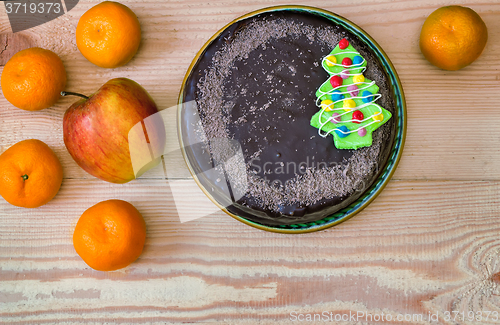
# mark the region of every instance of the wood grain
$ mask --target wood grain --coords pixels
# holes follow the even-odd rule
[[[6,322],[37,320],[46,322],[69,321],[83,312],[88,319],[111,320],[116,314],[128,321],[136,317],[157,321],[211,320],[222,318],[236,322],[242,317],[248,320],[275,320],[282,323],[290,321],[290,312],[319,313],[326,311],[337,313],[364,311],[376,314],[427,314],[458,308],[475,311],[479,303],[493,311],[498,310],[499,294],[493,275],[500,272],[498,233],[500,229],[498,208],[483,209],[497,204],[500,187],[499,182],[425,181],[393,181],[371,205],[351,220],[321,232],[294,236],[268,233],[241,224],[221,212],[187,223],[179,223],[166,181],[137,181],[121,186],[97,181],[67,180],[57,198],[42,208],[31,210],[10,207],[3,209],[1,226],[0,255],[3,301],[0,314]],[[135,205],[144,216],[148,226],[146,248],[137,262],[120,271],[107,273],[90,270],[76,254],[71,244],[71,231],[79,216],[88,206],[108,198],[124,199]],[[196,186],[193,181],[185,180],[186,193]]]
[[[39,112],[26,112],[15,108],[0,95],[0,153],[16,142],[36,137],[52,147],[63,164],[65,178],[60,192],[52,202],[37,209],[20,209],[0,200],[0,323],[13,324],[111,323],[294,324],[293,315],[335,314],[421,315],[423,319],[388,322],[365,319],[331,322],[343,324],[496,324],[492,317],[478,321],[445,320],[445,312],[500,312],[500,243],[499,238],[500,157],[499,100],[500,3],[492,1],[414,1],[354,0],[350,1],[302,1],[298,3],[327,9],[345,17],[362,27],[382,46],[395,66],[403,84],[408,106],[408,133],[403,157],[393,179],[379,197],[357,216],[333,228],[311,234],[287,235],[264,232],[242,224],[219,211],[212,213],[213,205],[200,196],[180,154],[172,153],[164,157],[168,176],[161,164],[129,184],[118,185],[102,182],[87,174],[76,165],[64,147],[62,132],[62,117],[75,98],[63,98],[50,108]],[[0,4],[0,52],[0,61],[27,44],[51,49],[62,58],[68,73],[68,90],[91,94],[112,77],[129,77],[145,87],[162,110],[175,106],[182,79],[192,59],[200,48],[215,32],[233,19],[252,10],[287,3],[283,1],[134,1],[123,1],[138,15],[144,39],[136,57],[126,66],[115,69],[100,69],[84,59],[76,47],[75,32],[79,17],[99,1],[82,1],[66,15],[26,31],[12,34],[4,9]],[[81,213],[93,204],[111,198],[125,199],[135,205],[147,220],[147,238],[145,250],[137,261],[123,270],[112,272],[94,271],[85,265],[72,247],[72,231]],[[418,39],[422,22],[435,8],[450,4],[463,4],[476,10],[485,21],[489,31],[489,40],[483,55],[469,67],[455,72],[445,72],[430,65],[419,52]],[[189,207],[196,220],[181,224],[176,204]],[[168,139],[173,145],[177,141],[176,130],[169,127]],[[431,322],[428,314],[439,314],[439,321]],[[172,187],[180,194],[174,198]]]

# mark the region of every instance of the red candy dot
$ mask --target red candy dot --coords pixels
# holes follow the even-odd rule
[[[343,39],[339,42],[339,48],[343,50],[344,49],[348,47],[349,45],[349,43],[345,38]]]
[[[339,76],[332,76],[330,80],[330,82],[333,88],[336,88],[342,85],[343,83],[343,79]]]
[[[342,60],[342,64],[344,67],[348,67],[352,65],[352,60],[350,58],[346,57]]]
[[[362,112],[358,110],[354,111],[352,117],[353,121],[351,122],[360,124],[361,122],[364,118],[364,116]]]

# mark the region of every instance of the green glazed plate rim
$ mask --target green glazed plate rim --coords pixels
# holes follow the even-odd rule
[[[406,102],[401,82],[393,65],[385,52],[372,37],[357,25],[343,17],[326,10],[314,7],[295,5],[282,5],[269,7],[250,12],[232,21],[222,28],[210,38],[198,52],[187,71],[180,90],[178,101],[178,111],[177,118],[179,142],[184,159],[193,178],[204,193],[222,210],[237,220],[255,228],[272,232],[294,234],[319,231],[331,227],[349,219],[361,211],[373,201],[385,187],[394,173],[402,155],[406,136],[407,122]],[[237,22],[262,14],[277,11],[288,11],[301,12],[321,16],[346,29],[366,44],[375,54],[389,78],[395,98],[396,111],[394,115],[397,119],[396,124],[396,132],[392,148],[385,166],[379,176],[362,196],[345,208],[340,210],[333,214],[320,220],[312,222],[273,226],[264,225],[244,218],[230,212],[216,201],[204,187],[198,179],[186,155],[181,134],[181,113],[185,88],[193,69],[207,48],[230,26]]]

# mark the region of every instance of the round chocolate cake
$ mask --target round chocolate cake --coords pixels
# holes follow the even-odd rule
[[[188,145],[184,151],[201,184],[211,196],[231,213],[265,225],[286,225],[319,220],[349,205],[368,189],[386,163],[394,136],[394,121],[389,120],[373,132],[372,145],[356,149],[337,149],[331,135],[323,137],[310,123],[313,116],[318,110],[316,92],[329,76],[322,65],[322,60],[343,39],[347,39],[366,61],[365,77],[377,84],[380,95],[376,102],[390,113],[395,111],[394,99],[388,79],[372,51],[351,33],[327,19],[317,15],[287,10],[265,13],[234,23],[209,45],[193,67],[184,88],[183,101],[192,104],[181,112],[182,135]]]

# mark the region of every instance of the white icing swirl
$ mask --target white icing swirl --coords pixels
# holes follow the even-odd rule
[[[322,66],[325,66],[325,62],[329,62],[326,66],[330,67],[331,66],[337,66],[345,68],[348,70],[361,70],[356,73],[350,74],[345,74],[347,77],[352,76],[359,75],[363,74],[366,69],[366,66],[362,66],[366,61],[360,54],[359,52],[355,51],[344,51],[342,52],[328,55],[322,59]],[[362,62],[357,64],[353,64],[347,67],[344,67],[344,65],[329,60],[328,57],[333,55],[334,56],[338,55],[341,54],[356,54],[360,56],[363,60]],[[343,71],[339,73],[331,74],[333,75],[341,75]]]
[[[371,105],[383,95],[378,93],[365,96],[358,96],[362,91],[375,85],[375,81],[367,82],[356,82],[349,85],[340,85],[327,92],[323,92],[321,89],[326,84],[330,82],[331,77],[336,75],[353,76],[362,75],[366,68],[361,66],[367,61],[356,51],[345,51],[334,54],[331,54],[323,58],[322,65],[325,66],[325,62],[328,62],[330,66],[340,66],[346,68],[339,73],[333,74],[320,86],[319,91],[320,95],[316,101],[316,106],[321,107],[321,110],[318,119],[320,126],[317,133],[322,137],[326,137],[334,131],[338,131],[344,134],[348,134],[356,132],[370,125],[381,121],[375,119],[374,117],[383,114],[381,106],[377,106],[379,111],[361,120],[353,119],[346,121],[341,121],[341,117],[344,115]],[[325,133],[322,133],[322,128],[327,124],[331,122],[331,118],[335,120],[339,119],[338,123],[343,123],[354,122],[361,123],[371,119],[373,119],[373,121],[354,130],[350,130],[346,132],[338,128],[333,129]],[[332,55],[335,56],[341,54],[357,54],[364,60],[360,63],[351,65],[347,67],[341,64],[329,60],[328,57]],[[371,98],[371,101],[363,104],[354,108],[334,108],[335,104],[348,99],[360,99]],[[326,95],[331,95],[335,93],[339,95],[349,94],[351,97],[333,101],[329,105],[321,104],[321,98]],[[341,114],[339,114],[328,119],[324,122],[322,122],[322,116],[327,108],[331,111],[337,111],[346,110]],[[359,88],[352,90],[347,90],[347,86],[355,85]],[[352,70],[361,70],[356,73],[350,73]],[[340,91],[340,87],[345,87],[346,91]],[[357,96],[352,96],[352,92],[358,92]],[[346,69],[349,73],[348,74],[343,74]],[[360,89],[358,85],[364,85]]]
[[[345,132],[338,128],[332,129],[331,130],[326,132],[327,133],[321,133],[321,129],[333,119],[340,118],[344,115],[349,113],[352,111],[345,111],[344,113],[334,117],[332,116],[329,120],[328,118],[325,122],[321,122],[321,119],[322,115],[326,108],[324,108],[320,111],[319,120],[319,121],[321,125],[319,129],[318,130],[318,134],[322,137],[324,138],[334,131],[338,131],[344,134],[348,134],[356,132],[358,132],[360,129],[365,128],[370,125],[381,121],[373,120],[373,121],[354,130],[350,130],[347,132]],[[379,111],[364,119],[360,121],[361,120],[352,119],[348,121],[340,121],[343,123],[352,122],[357,121],[355,122],[361,123],[381,114],[383,114],[380,106],[378,106]],[[333,111],[338,110],[342,110],[345,108],[334,108]]]
[[[316,101],[316,106],[320,107],[321,106],[320,102],[322,101],[321,98],[325,95],[331,95],[335,93],[340,95],[345,94],[349,94],[350,96],[352,92],[356,91],[361,92],[361,91],[370,87],[375,84],[374,80],[369,83],[362,81],[364,82],[359,82],[353,83],[349,85],[343,85],[336,87],[331,90],[327,92],[323,92],[321,89],[325,84],[330,82],[330,79],[326,80],[321,86],[319,90],[320,94]],[[345,98],[340,100],[335,101],[335,103],[342,101],[345,99],[360,99],[367,98],[370,96],[377,97],[372,100],[372,102],[373,102],[377,100],[381,97],[381,94],[376,93],[378,94],[374,94],[367,96],[353,96],[349,98]],[[351,85],[367,85],[363,87],[353,90],[347,91],[347,87]],[[346,91],[343,91],[335,92],[335,90],[339,90],[342,87],[346,87]],[[359,107],[364,107],[367,105],[363,106],[363,105]]]

